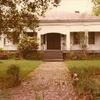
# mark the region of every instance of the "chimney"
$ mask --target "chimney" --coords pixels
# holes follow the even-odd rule
[[[79,14],[81,12],[79,11],[75,11],[75,13]]]

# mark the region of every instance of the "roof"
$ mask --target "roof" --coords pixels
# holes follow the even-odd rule
[[[69,22],[76,21],[74,22],[78,21],[76,22],[81,21],[100,21],[100,17],[96,16],[94,16],[84,13],[74,13],[60,12],[53,12],[51,13],[47,13],[44,17],[40,17],[40,21],[42,22],[46,21],[47,22],[55,22],[59,21],[64,22],[62,21],[66,22],[65,21]]]
[[[40,21],[43,22],[81,22],[79,21],[84,22],[88,22],[86,21],[93,22],[97,22],[95,21],[100,22],[100,17],[90,15],[88,11],[87,13],[85,12],[86,13],[81,12],[77,12],[79,11],[78,8],[74,10],[76,11],[74,11],[70,13],[69,13],[67,8],[66,7],[69,3],[68,4],[68,0],[61,0],[61,3],[56,7],[52,7],[49,9],[47,11],[44,17],[40,17]]]

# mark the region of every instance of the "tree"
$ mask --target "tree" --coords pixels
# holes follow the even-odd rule
[[[87,57],[87,37],[84,33],[80,32],[78,33],[80,34],[78,34],[80,38],[80,47],[84,56]]]
[[[49,5],[53,4],[54,0],[0,0],[0,34],[6,34],[6,35],[11,41],[12,39],[14,43],[15,41],[15,43],[19,41],[19,35],[22,34],[23,34],[24,29],[28,27],[30,29],[34,31],[32,32],[35,32],[39,26],[39,16],[45,15],[44,14],[48,8],[49,6]]]
[[[94,2],[93,12],[96,16],[100,16],[100,0],[92,0],[93,4]]]
[[[34,51],[38,48],[38,44],[36,40],[36,37],[28,37],[30,36],[26,37],[28,36],[23,36],[23,39],[22,37],[18,45],[18,49],[19,53],[22,58],[31,59],[33,59],[34,55],[36,55],[36,51],[34,54]]]

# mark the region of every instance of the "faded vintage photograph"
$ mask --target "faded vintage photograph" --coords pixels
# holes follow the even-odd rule
[[[0,0],[0,100],[100,100],[100,0]]]

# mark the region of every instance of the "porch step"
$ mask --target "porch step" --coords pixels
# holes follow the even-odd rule
[[[93,93],[94,97],[95,100],[100,100],[100,91],[99,90],[95,90],[95,93]]]
[[[65,60],[61,59],[44,59],[44,61],[51,62],[61,62]]]
[[[46,61],[63,61],[63,56],[62,51],[58,50],[47,50],[43,52],[43,60]]]

